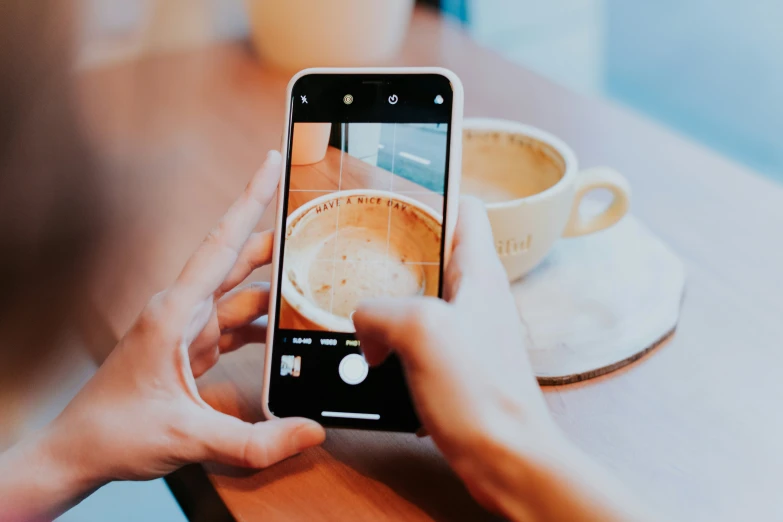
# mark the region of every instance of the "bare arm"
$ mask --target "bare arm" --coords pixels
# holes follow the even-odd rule
[[[52,520],[78,503],[101,485],[101,481],[96,477],[90,478],[88,473],[75,461],[71,461],[68,448],[58,447],[58,438],[51,430],[46,429],[11,448],[0,456],[0,522],[31,521],[35,522]]]
[[[199,395],[194,379],[215,365],[220,355],[265,338],[269,285],[253,284],[236,288],[254,269],[272,261],[272,231],[252,233],[275,191],[281,170],[281,156],[274,151],[235,203],[187,263],[174,286],[155,296],[95,375],[53,423],[44,430],[0,456],[0,522],[51,520],[110,480],[147,480],[165,475],[190,462],[211,461],[262,469],[323,441],[326,433],[318,423],[307,419],[289,418],[251,424],[212,409]]]
[[[444,301],[432,298],[384,299],[364,303],[353,317],[365,356],[371,365],[379,365],[392,350],[400,356],[419,417],[425,428],[476,499],[486,507],[515,521],[646,520],[648,515],[618,482],[565,439],[551,418],[528,361],[524,343],[525,336],[505,274],[492,246],[492,232],[482,204],[475,199],[463,199],[452,259],[444,274]]]

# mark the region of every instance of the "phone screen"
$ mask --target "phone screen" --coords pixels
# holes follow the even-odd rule
[[[305,416],[327,425],[414,432],[418,425],[399,360],[393,356],[376,368],[369,368],[363,358],[351,317],[361,300],[381,296],[440,296],[445,241],[453,92],[449,78],[436,74],[362,75],[352,74],[314,74],[301,77],[292,88],[283,217],[277,288],[269,389],[269,410],[278,417]]]

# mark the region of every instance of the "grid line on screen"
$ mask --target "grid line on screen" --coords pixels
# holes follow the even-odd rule
[[[394,179],[395,169],[394,169],[396,153],[396,137],[397,125],[395,122],[393,125],[392,150],[392,158],[390,182],[390,193],[394,194]],[[391,227],[392,209],[390,204],[389,207],[387,233],[386,256],[387,260],[389,256],[390,248]],[[385,264],[385,269],[384,292],[388,293],[389,289],[389,282],[390,282],[388,261],[386,261]]]
[[[303,205],[324,194],[333,194],[339,199],[343,191],[353,189],[381,190],[389,192],[389,198],[408,196],[437,211],[442,212],[445,185],[435,177],[444,173],[440,168],[426,168],[411,160],[402,152],[411,150],[410,154],[435,161],[430,149],[424,148],[420,140],[422,131],[414,131],[406,124],[389,123],[378,129],[363,123],[355,125],[350,122],[333,122],[333,132],[340,132],[340,136],[332,135],[336,142],[328,145],[326,161],[309,169],[302,169],[298,187],[289,189],[290,194],[301,193],[296,199],[297,205]],[[404,257],[391,262],[391,227],[401,226],[391,204],[387,208],[387,234],[385,248],[379,233],[382,233],[382,209],[377,210],[374,218],[380,227],[375,229],[377,257],[351,254],[346,261],[347,248],[354,253],[355,240],[353,227],[362,227],[363,216],[354,216],[352,208],[350,214],[339,204],[333,209],[335,227],[327,239],[332,245],[332,256],[325,255],[308,261],[319,264],[319,278],[322,282],[319,299],[324,310],[334,315],[336,305],[342,317],[350,311],[345,308],[354,294],[344,297],[339,282],[357,271],[367,278],[375,279],[371,293],[382,292],[387,293],[397,291],[400,282],[391,278],[399,265],[428,271],[442,263],[433,259],[422,261],[404,261]],[[308,188],[309,179],[318,186],[324,185],[324,189]],[[369,144],[379,139],[373,156]],[[381,161],[377,155],[379,149],[385,149]],[[433,138],[436,144],[444,141]],[[430,147],[432,142],[427,141],[425,146]],[[327,176],[325,181],[318,175]],[[439,148],[435,153],[435,158],[440,152]]]
[[[330,308],[329,312],[333,315],[333,311],[336,277],[338,248],[340,245],[339,236],[340,232],[339,228],[340,224],[339,220],[340,210],[339,204],[336,209],[336,215],[335,234],[337,235],[334,247],[334,250],[332,262],[332,281],[330,293]],[[347,123],[341,123],[340,152],[340,164],[338,176],[338,182],[337,197],[339,198],[342,184],[343,162],[346,147],[346,141]]]

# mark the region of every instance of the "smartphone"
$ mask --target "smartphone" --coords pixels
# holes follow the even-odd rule
[[[298,416],[313,419],[326,426],[395,431],[415,431],[419,426],[400,362],[394,355],[377,367],[368,368],[351,317],[362,299],[384,296],[441,296],[444,264],[448,261],[457,214],[461,157],[463,90],[457,75],[441,68],[374,68],[370,69],[305,69],[289,82],[286,125],[283,140],[284,174],[279,191],[262,405],[268,418]]]

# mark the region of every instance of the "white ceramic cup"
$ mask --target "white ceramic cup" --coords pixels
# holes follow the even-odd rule
[[[465,119],[463,134],[462,193],[477,196],[485,202],[492,228],[496,249],[511,281],[528,273],[542,261],[559,238],[585,235],[605,229],[619,221],[629,209],[630,187],[624,176],[609,168],[600,167],[579,171],[576,155],[562,140],[542,130],[516,122],[496,119]],[[613,200],[605,210],[594,216],[585,217],[580,214],[580,204],[585,194],[597,189],[607,189],[613,196]]]
[[[311,200],[292,212],[286,220],[286,241],[281,295],[290,307],[281,312],[281,321],[287,328],[347,332],[354,332],[351,314],[362,299],[383,296],[438,295],[442,216],[430,207],[410,197],[382,190],[358,189],[330,193]]]

